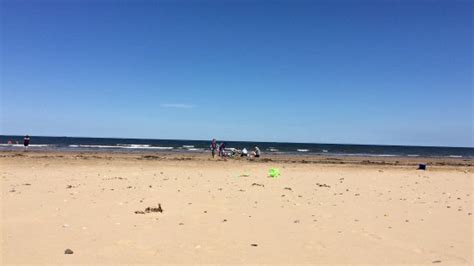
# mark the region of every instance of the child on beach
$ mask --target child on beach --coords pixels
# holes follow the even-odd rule
[[[217,144],[216,139],[212,139],[210,147],[213,159],[215,157],[215,153],[217,149]]]

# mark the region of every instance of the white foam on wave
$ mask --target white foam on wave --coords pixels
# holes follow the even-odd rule
[[[419,157],[419,155],[417,154],[409,154],[406,156],[411,157]]]
[[[19,147],[24,145],[21,144],[0,144],[0,146],[11,147]]]
[[[450,155],[447,157],[454,158],[461,158],[464,156],[460,155]]]
[[[268,150],[271,152],[278,152],[279,150],[275,148],[269,148]]]
[[[72,147],[89,148],[123,148],[120,146],[104,145],[91,145],[83,144],[81,145],[69,145],[67,146]]]
[[[322,150],[323,153],[327,153],[329,151],[327,150]]]
[[[108,149],[147,149],[166,150],[170,150],[174,148],[175,147],[163,147],[146,145],[138,144],[127,144],[127,146],[121,145],[123,146],[105,145],[88,145],[85,144],[81,145],[68,145],[69,147],[76,148],[94,148],[103,149],[101,148]]]
[[[119,148],[132,149],[148,149],[165,150],[170,150],[174,148],[172,147],[168,147],[152,146],[128,146],[126,147],[121,147]]]
[[[21,144],[0,144],[0,146],[9,147],[22,147],[25,145]],[[30,144],[27,146],[32,147],[47,147],[51,145],[46,144]]]
[[[165,150],[171,150],[175,148],[173,147],[165,147],[153,146],[148,148],[150,148],[150,149]]]
[[[131,148],[146,148],[151,146],[152,145],[144,144],[117,144],[117,146]]]
[[[307,152],[310,150],[306,149],[297,149],[298,152]]]
[[[201,148],[190,148],[187,150],[192,151],[202,151],[205,149]]]
[[[190,149],[196,147],[193,145],[182,145],[183,148],[186,148]]]

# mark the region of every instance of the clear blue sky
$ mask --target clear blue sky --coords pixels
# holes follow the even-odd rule
[[[27,1],[1,0],[1,114],[0,134],[20,134],[66,136],[207,139],[307,142],[463,146],[473,147],[473,5],[471,1],[220,1]]]

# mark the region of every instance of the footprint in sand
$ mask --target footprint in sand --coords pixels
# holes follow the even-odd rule
[[[382,238],[376,234],[368,232],[364,230],[363,229],[364,235],[365,236],[371,238],[375,240],[382,240]]]

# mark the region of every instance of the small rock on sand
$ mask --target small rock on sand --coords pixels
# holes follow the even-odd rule
[[[66,249],[64,252],[64,254],[73,254],[74,252],[70,249]]]
[[[257,247],[259,245],[254,243],[250,245],[253,247]]]

